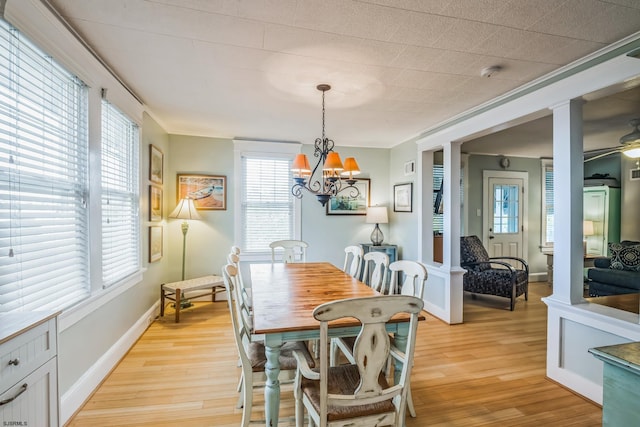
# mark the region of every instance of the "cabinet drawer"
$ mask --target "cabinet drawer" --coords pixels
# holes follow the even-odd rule
[[[0,426],[8,426],[12,425],[21,426],[58,427],[57,383],[56,368],[56,358],[53,358],[29,375],[21,379],[14,385],[4,392],[0,393]]]
[[[56,319],[51,319],[30,329],[16,337],[0,345],[0,394],[50,359],[56,355]]]

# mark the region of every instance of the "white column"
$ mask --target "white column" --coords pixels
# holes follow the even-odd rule
[[[449,323],[455,324],[463,322],[463,295],[462,278],[464,271],[460,266],[461,207],[460,196],[461,142],[449,142],[444,144],[443,151],[444,155],[443,162],[444,169],[443,204],[443,226],[444,230],[443,239],[443,267],[449,271],[450,278],[448,299],[449,303]]]
[[[571,100],[552,107],[553,113],[554,205],[554,250],[553,273],[553,295],[548,298],[567,304],[575,304],[583,301],[583,232],[582,228],[583,212],[583,139],[582,116],[582,100]]]
[[[449,142],[444,145],[444,155],[443,164],[444,168],[443,205],[443,225],[445,238],[443,242],[443,264],[448,267],[460,265],[460,241],[461,219],[460,188],[461,143]]]
[[[419,152],[417,169],[418,173],[418,181],[421,185],[416,190],[416,194],[420,194],[421,208],[420,220],[418,223],[421,243],[419,246],[418,259],[433,262],[433,180],[433,172],[434,158],[433,151]]]

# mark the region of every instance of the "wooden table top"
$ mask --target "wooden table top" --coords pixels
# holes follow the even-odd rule
[[[254,318],[254,334],[261,334],[319,329],[319,322],[313,318],[312,311],[319,305],[323,303],[347,298],[364,297],[379,295],[376,291],[329,263],[294,263],[278,264],[250,264]],[[332,327],[360,325],[355,319],[342,319],[331,323]],[[394,321],[405,321],[409,316],[399,316]]]

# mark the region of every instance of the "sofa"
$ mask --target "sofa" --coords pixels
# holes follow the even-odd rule
[[[602,257],[594,259],[594,267],[588,269],[587,278],[588,276],[589,295],[594,297],[601,296],[635,293],[640,292],[640,242],[634,241],[624,241],[619,243],[609,243],[609,249],[610,257]]]

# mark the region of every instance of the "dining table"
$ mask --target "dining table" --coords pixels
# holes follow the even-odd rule
[[[264,390],[265,404],[265,425],[271,427],[278,426],[280,399],[280,387],[278,376],[280,371],[279,362],[280,350],[283,342],[317,340],[320,336],[320,323],[313,316],[314,309],[320,304],[343,299],[375,296],[379,293],[328,262],[311,262],[307,263],[272,263],[250,264],[245,278],[251,287],[253,310],[253,323],[252,340],[264,342],[266,359],[265,373],[267,378]],[[406,348],[409,325],[409,314],[399,313],[391,319],[387,326],[387,331],[394,334],[396,346],[403,352]],[[360,323],[354,318],[343,318],[329,323],[329,337],[356,336],[360,330]],[[400,372],[402,367],[397,365],[395,372]]]

